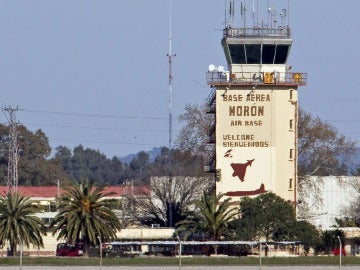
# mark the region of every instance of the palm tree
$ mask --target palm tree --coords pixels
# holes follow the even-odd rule
[[[40,210],[31,203],[30,198],[21,196],[16,192],[8,192],[6,195],[0,198],[0,242],[4,243],[8,241],[10,246],[10,254],[13,255],[16,251],[17,245],[24,245],[29,248],[30,243],[39,248],[44,247],[43,242],[42,235],[46,235],[46,228],[42,220],[34,215]]]
[[[196,204],[196,209],[189,214],[185,220],[181,221],[177,224],[177,232],[189,232],[193,234],[198,233],[206,233],[208,240],[212,240],[216,241],[220,240],[224,233],[227,228],[228,224],[233,218],[237,213],[236,208],[232,206],[230,197],[222,201],[224,194],[220,194],[216,195],[215,192],[211,193],[211,194],[204,192],[201,198]]]
[[[121,230],[121,223],[112,210],[115,205],[116,200],[106,199],[104,198],[115,194],[111,192],[104,193],[104,187],[96,187],[93,181],[85,180],[81,180],[80,183],[73,183],[69,187],[65,188],[66,192],[61,197],[57,198],[57,209],[59,212],[49,226],[53,229],[53,235],[58,233],[57,239],[64,239],[68,242],[74,243],[82,241],[85,247],[84,251],[86,255],[90,245],[98,243],[100,238],[103,241],[110,241],[115,239],[117,230]]]

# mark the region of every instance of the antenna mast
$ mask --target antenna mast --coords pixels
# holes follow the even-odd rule
[[[170,201],[169,202],[169,207],[168,226],[171,227],[173,226],[173,210],[172,203],[173,205],[172,196],[172,186],[173,179],[171,173],[171,159],[172,137],[172,82],[173,78],[172,73],[172,58],[176,56],[177,55],[172,53],[172,5],[171,0],[169,0],[169,49],[169,53],[167,54],[169,63],[169,113],[169,161],[168,159],[169,167],[169,185],[170,183],[169,197]]]
[[[253,28],[256,24],[255,23],[255,0],[253,0],[252,5],[252,14],[253,24]]]
[[[169,68],[169,74],[168,76],[169,80],[168,84],[169,88],[169,151],[172,147],[172,82],[173,78],[172,73],[172,58],[176,56],[176,54],[172,54],[172,13],[171,15],[172,9],[171,0],[169,2],[170,9],[169,24],[169,53],[167,54],[168,58]]]
[[[246,2],[242,3],[244,2],[241,2],[241,15],[243,19],[244,28],[246,28],[246,12],[247,10],[246,6]]]
[[[9,118],[8,118],[10,130],[9,131],[9,146],[8,163],[7,186],[8,189],[7,192],[17,192],[18,182],[18,165],[19,157],[17,137],[17,131],[16,127],[18,124],[16,120],[15,112],[18,111],[18,108],[14,108],[8,107],[3,109],[3,111],[5,111],[9,113]]]

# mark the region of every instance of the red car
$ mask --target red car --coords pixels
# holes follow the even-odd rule
[[[73,257],[82,256],[83,254],[83,244],[81,243],[72,244],[70,243],[61,243],[57,244],[56,252],[56,256],[69,256]]]
[[[340,254],[340,249],[339,248],[335,248],[333,251],[333,253],[335,256],[339,256]],[[346,253],[345,248],[342,248],[342,256],[346,256]]]

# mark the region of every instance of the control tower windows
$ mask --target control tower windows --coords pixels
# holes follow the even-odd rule
[[[263,59],[262,63],[265,64],[273,64],[274,62],[276,47],[276,45],[270,45],[264,44],[263,47]]]
[[[288,56],[290,45],[276,44],[278,45],[268,44],[228,44],[227,49],[225,45],[225,50],[228,49],[229,55],[231,60],[231,64],[285,64]]]
[[[289,45],[277,45],[276,50],[276,52],[274,64],[282,64],[286,63],[287,58],[289,51]]]
[[[259,44],[246,44],[245,47],[245,51],[247,59],[247,64],[260,64],[261,52],[261,45]]]
[[[245,48],[243,44],[229,44],[228,46],[230,53],[231,60],[233,64],[246,64],[246,61]]]

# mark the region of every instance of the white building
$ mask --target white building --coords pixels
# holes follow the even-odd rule
[[[357,192],[356,187],[360,188],[360,177],[340,176],[329,176],[323,177],[317,176],[313,176],[306,179],[308,183],[306,186],[306,191],[302,193],[299,189],[298,198],[298,209],[297,213],[299,219],[307,220],[318,228],[324,230],[334,229],[337,225],[335,219],[336,218],[340,219],[350,215],[349,210],[351,209],[351,205],[356,202],[360,194]]]

